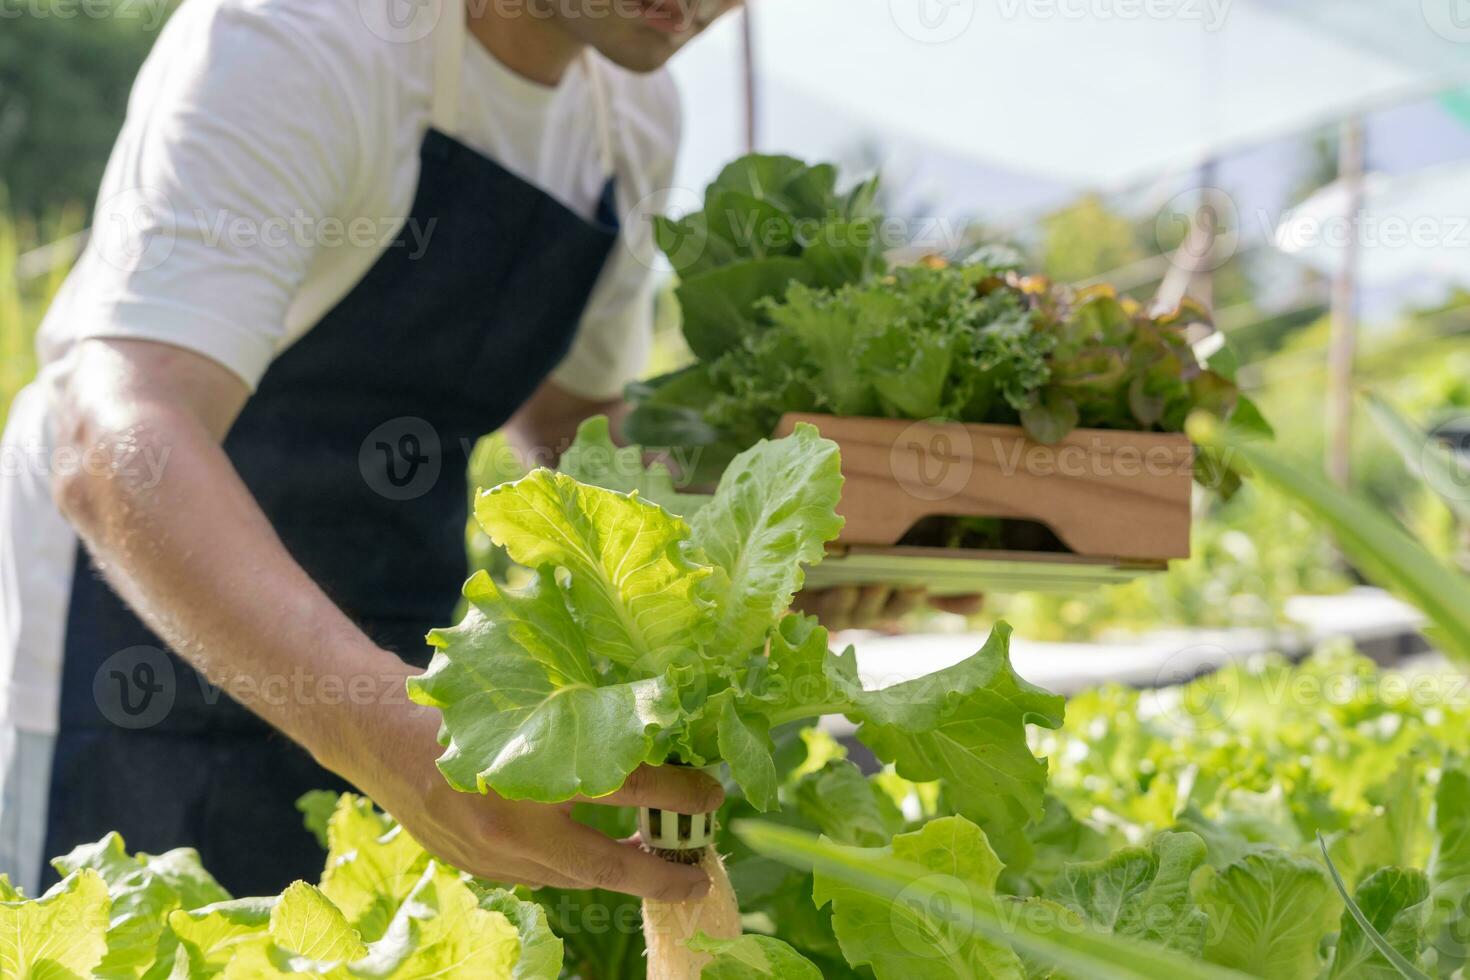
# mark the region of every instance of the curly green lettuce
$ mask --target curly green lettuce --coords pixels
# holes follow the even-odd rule
[[[1209,319],[1203,308],[1187,300],[1173,311],[1152,312],[1104,285],[1074,290],[1019,273],[1016,254],[991,246],[956,266],[937,258],[888,274],[874,252],[865,252],[850,231],[882,223],[865,194],[859,207],[834,195],[836,172],[785,158],[751,157],[736,162],[709,188],[703,210],[679,221],[657,219],[657,239],[679,272],[684,335],[698,361],[674,373],[630,386],[627,398],[636,405],[625,426],[631,437],[649,446],[701,450],[695,480],[712,483],[732,456],[770,434],[783,414],[795,412],[1019,425],[1037,442],[1055,443],[1077,428],[1180,432],[1189,413],[1203,409],[1250,431],[1270,433],[1258,410],[1238,392],[1228,349],[1202,363],[1192,345]],[[1201,481],[1232,492],[1239,480],[1211,454],[1203,453]],[[828,224],[812,224],[814,213],[828,214]]]

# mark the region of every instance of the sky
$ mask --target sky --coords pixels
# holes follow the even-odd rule
[[[1057,160],[1068,144],[1061,136],[1046,147],[1016,149],[990,135],[969,142],[1027,162],[1020,165],[958,149],[960,142],[941,130],[926,140],[918,123],[910,127],[851,98],[852,75],[832,76],[836,62],[814,60],[810,70],[781,59],[778,71],[767,64],[780,54],[769,39],[760,42],[760,149],[862,168],[881,164],[899,213],[939,213],[950,219],[975,218],[991,226],[1020,227],[1087,190],[1104,190],[1123,206],[1157,205],[1199,182],[1193,163],[1145,173],[1122,166],[1129,151],[1097,156],[1106,178],[1091,181],[1088,156]],[[955,126],[1006,128],[1041,139],[1048,130],[1078,128],[1080,145],[1115,144],[1143,133],[1152,141],[1136,158],[1167,150],[1172,125],[1190,145],[1209,143],[1197,118],[1175,124],[1148,119],[1136,99],[1149,72],[1136,68],[1124,78],[1100,77],[1086,87],[1105,90],[1088,101],[1064,98],[1087,81],[1018,83],[1003,93],[991,92],[986,71],[959,63],[951,71],[978,78],[978,96],[948,87],[928,99],[953,107]],[[1375,68],[1380,83],[1365,119],[1368,170],[1408,176],[1436,165],[1470,160],[1470,120],[1449,109],[1390,57]],[[676,67],[684,97],[686,148],[677,181],[696,195],[721,164],[742,152],[744,112],[736,32],[729,23],[719,35],[697,42],[704,49],[685,53]],[[1312,137],[1335,128],[1335,115],[1302,111],[1315,125],[1271,130],[1263,138],[1232,142],[1215,163],[1214,181],[1233,198],[1246,240],[1268,240],[1311,163]],[[1251,135],[1250,107],[1283,92],[1330,110],[1342,103],[1329,87],[1307,77],[1314,63],[1351,67],[1359,56],[1364,26],[1351,24],[1350,39],[1317,37],[1297,19],[1287,18],[1280,30],[1296,45],[1307,36],[1314,49],[1286,67],[1265,63],[1278,73],[1265,86],[1209,96],[1224,130]],[[1443,280],[1401,282],[1388,289],[1365,290],[1360,300],[1366,316],[1387,317],[1409,301],[1434,301],[1448,290]],[[1260,73],[1253,44],[1222,44],[1216,62],[1236,64],[1246,76]],[[922,90],[894,71],[895,61],[873,50],[871,73],[890,72],[886,86]],[[1092,118],[1115,88],[1135,96],[1116,95],[1117,108],[1103,124]],[[1179,86],[1209,93],[1222,81],[1180,79]],[[1131,28],[1110,34],[1114,38],[1143,38]],[[1044,117],[1042,122],[1007,120],[1016,114]],[[1408,95],[1401,103],[1383,97],[1384,93]],[[803,81],[804,70],[828,73]],[[865,8],[881,0],[848,0]],[[1096,66],[1077,65],[1083,76]]]

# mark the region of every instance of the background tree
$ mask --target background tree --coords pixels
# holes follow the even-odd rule
[[[28,4],[0,9],[0,177],[9,189],[10,204],[17,214],[36,218],[66,204],[92,204],[110,149],[120,128],[133,79],[173,5],[172,0],[103,0],[80,4],[66,0],[32,0]]]

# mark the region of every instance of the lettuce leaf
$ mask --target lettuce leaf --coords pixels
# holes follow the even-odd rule
[[[1022,832],[1027,823],[1042,817],[1047,775],[1046,760],[1034,757],[1027,742],[1026,725],[1057,729],[1063,720],[1064,699],[1030,684],[1014,673],[1009,656],[1010,626],[998,622],[983,648],[965,661],[934,674],[877,691],[848,688],[853,703],[847,717],[860,724],[859,737],[881,760],[894,764],[899,775],[914,782],[943,781],[949,801],[959,813],[981,825],[1013,860],[1026,851]]]
[[[776,938],[759,935],[745,935],[729,940],[715,939],[701,933],[687,943],[692,950],[713,954],[714,960],[701,971],[701,980],[759,980],[764,977],[779,980],[824,980],[818,967],[786,943]]]
[[[300,957],[325,961],[352,961],[366,954],[366,948],[359,933],[351,927],[343,913],[317,888],[299,880],[287,888],[271,911],[268,932],[274,944]],[[227,969],[226,976],[236,971]]]
[[[429,861],[429,855],[394,820],[376,809],[369,800],[346,793],[338,799],[325,827],[329,850],[320,884],[321,893],[340,910],[348,922],[368,943],[381,938],[399,907],[419,880]]]
[[[563,963],[563,941],[552,932],[545,910],[536,903],[522,900],[512,893],[501,889],[487,890],[480,898],[480,906],[484,910],[501,914],[518,932],[520,947],[519,955],[510,974],[511,980],[554,980],[561,975]]]
[[[1355,891],[1353,899],[1375,930],[1411,964],[1417,960],[1424,945],[1429,888],[1425,875],[1419,871],[1390,867],[1381,868],[1369,875]],[[1401,974],[1372,943],[1362,927],[1348,911],[1344,911],[1332,957],[1324,979],[1353,978],[1357,980],[1400,980]]]
[[[5,881],[0,900],[0,972],[9,977],[55,978],[92,977],[108,952],[109,913],[110,901],[106,882],[95,869],[84,868],[70,874],[36,900],[24,900]]]
[[[197,852],[190,848],[179,848],[158,856],[128,854],[122,836],[111,832],[96,843],[79,846],[51,863],[64,877],[88,868],[102,877],[111,900],[106,956],[95,968],[94,975],[100,978],[138,977],[155,962],[165,927],[165,917],[175,909],[197,907],[229,899],[228,894],[201,865]]]
[[[786,733],[778,750],[781,810],[765,819],[819,833],[841,844],[869,847],[886,847],[894,835],[906,830],[904,817],[877,779],[867,778],[854,764],[841,758],[842,746],[809,728],[798,735]],[[819,967],[822,976],[834,980],[863,977],[867,972],[847,966],[833,928],[831,907],[818,909],[813,902],[813,876],[754,853],[735,835],[723,832],[718,844],[742,906],[749,931],[768,929]],[[728,800],[720,819],[722,829],[756,811],[737,796]]]
[[[615,493],[584,485],[566,475],[540,469],[521,480],[485,491],[476,499],[475,514],[484,531],[518,563],[527,567],[564,569],[568,577],[566,607],[587,644],[601,656],[648,676],[658,672],[703,641],[710,605],[697,588],[712,569],[690,559],[679,546],[691,537],[684,521],[634,494]],[[558,604],[557,596],[549,591],[544,604]],[[585,667],[584,655],[574,658]]]
[[[413,700],[441,710],[446,749],[438,764],[450,784],[463,791],[493,792],[509,798],[561,802],[578,795],[600,797],[618,789],[631,771],[646,761],[661,761],[654,745],[657,731],[673,727],[681,714],[674,679],[659,675],[618,682],[619,673],[596,671],[589,637],[574,620],[553,571],[548,566],[524,590],[503,589],[481,572],[465,588],[472,607],[459,626],[433,632],[429,640],[438,650],[426,674],[410,681]],[[607,634],[626,629],[622,622],[611,622]],[[595,614],[603,614],[613,603],[600,601]]]
[[[1195,905],[1190,893],[1191,875],[1205,862],[1205,843],[1195,834],[1165,832],[1156,836],[1146,848],[1122,848],[1102,860],[1068,865],[1048,890],[1046,897],[1075,911],[1107,932],[1153,942],[1197,957],[1203,948],[1207,922],[1205,914]]]
[[[750,155],[728,165],[706,190],[703,209],[680,219],[654,218],[654,238],[681,277],[677,293],[684,316],[684,335],[692,351],[708,359],[733,349],[765,325],[760,301],[783,294],[790,282],[836,287],[881,268],[881,252],[872,205],[876,182],[860,185],[844,195],[836,190],[837,171],[829,165],[809,166],[789,156]]]
[[[397,913],[384,938],[368,946],[348,924],[343,914],[317,889],[301,881],[289,887],[272,909],[266,934],[238,949],[222,973],[224,980],[255,978],[313,977],[343,980],[359,977],[402,980],[432,976],[453,980],[500,980],[511,976],[520,954],[520,933],[504,914],[481,906],[480,900],[457,874],[432,863]]]
[[[681,492],[667,466],[661,463],[645,464],[641,445],[617,446],[612,440],[607,416],[595,416],[580,423],[573,442],[559,459],[558,470],[579,482],[627,494],[636,493],[641,499],[657,504],[672,513],[691,519],[710,498],[705,495]]]
[[[196,909],[176,910],[168,915],[168,927],[177,944],[174,962],[179,966],[187,966],[188,977],[218,977],[242,948],[258,943],[268,928],[272,909],[278,899],[270,897],[237,899],[217,903]],[[149,978],[171,976],[170,969],[157,973],[150,972]],[[161,968],[174,965],[161,956],[156,967]]]
[[[327,790],[312,790],[302,795],[296,802],[296,808],[302,814],[304,827],[313,835],[324,850],[329,848],[328,825],[340,799],[340,794]]]
[[[728,470],[713,499],[694,516],[692,538],[709,562],[724,573],[713,580],[712,596],[716,610],[712,650],[724,659],[741,656],[760,646],[773,625],[781,619],[804,582],[804,566],[822,561],[825,543],[837,537],[845,522],[835,513],[843,482],[836,444],[821,438],[814,427],[802,425],[794,434],[737,457]]]
[[[1204,949],[1205,960],[1270,980],[1304,980],[1315,976],[1319,968],[1318,949],[1320,940],[1336,924],[1341,906],[1321,866],[1278,849],[1267,849],[1250,853],[1220,870],[1208,869],[1196,885],[1196,896],[1214,927]]]
[[[802,778],[793,788],[793,807],[827,839],[855,846],[882,846],[904,827],[903,815],[890,798],[849,761],[833,761]]]
[[[668,451],[682,459],[681,475],[690,485],[714,485],[733,458],[745,447],[770,434],[770,430],[759,431],[756,426],[740,425],[738,419],[731,419],[737,434],[724,430],[712,416],[711,393],[717,389],[708,364],[696,364],[660,377],[630,384],[624,396],[637,407],[624,419],[623,432],[627,438],[641,445]],[[753,386],[770,393],[767,398],[798,401],[799,395],[786,395],[791,379],[783,369],[775,379]],[[599,480],[584,481],[604,485]]]
[[[114,833],[52,862],[67,877],[37,900],[28,900],[0,874],[0,975],[35,978],[129,980],[239,980],[288,976],[414,980],[429,976],[507,980],[555,980],[562,972],[562,947],[541,907],[438,864],[395,822],[358,796],[312,793],[301,807],[320,828],[329,848],[320,885],[298,881],[275,897],[231,899],[201,866],[196,852],[184,847],[157,856],[128,853],[121,837]]]
[[[707,365],[756,343],[770,329],[766,301],[780,299],[793,283],[830,290],[881,272],[883,244],[878,234],[879,216],[874,208],[876,178],[843,192],[837,189],[837,172],[831,165],[809,166],[789,156],[750,155],[732,163],[707,187],[702,210],[679,219],[654,218],[654,238],[680,276],[676,292],[682,312],[684,339]],[[705,449],[697,472],[701,480],[713,480],[734,455],[771,432],[771,427],[739,426],[739,406],[728,404],[727,419],[746,431],[734,439],[704,418],[712,393],[708,371],[702,370],[629,386],[629,396],[635,407],[624,426],[630,438],[649,446]],[[796,389],[786,390],[800,401]]]
[[[832,904],[836,933],[847,960],[855,966],[870,966],[878,980],[963,980],[986,978],[1021,980],[1026,974],[1020,958],[1009,948],[958,928],[920,901],[893,901],[817,871],[813,899],[819,906]],[[891,845],[879,848],[844,848],[852,856],[869,860],[891,858],[910,863],[966,889],[980,901],[993,900],[1002,864],[979,827],[959,816],[934,819],[918,831],[894,837]]]
[[[548,802],[614,792],[638,764],[677,760],[697,764],[726,757],[750,795],[770,806],[775,792],[766,704],[748,692],[745,676],[803,580],[802,563],[817,561],[842,524],[834,513],[842,484],[835,446],[805,427],[787,439],[759,444],[738,459],[712,499],[700,503],[694,525],[639,496],[636,488],[660,481],[624,455],[618,471],[582,472],[635,489],[625,494],[543,470],[479,495],[475,512],[483,528],[514,560],[535,570],[531,584],[519,590],[499,586],[484,573],[474,576],[464,590],[471,609],[459,625],[430,634],[437,653],[427,673],[409,683],[411,697],[444,713],[442,771],[456,788]],[[583,428],[589,444],[601,445],[606,430]],[[671,507],[688,501],[666,496]]]
[[[421,881],[399,911],[383,942],[393,944],[387,956],[401,957],[395,976],[407,978],[433,976],[448,980],[511,977],[520,955],[521,930],[488,899],[479,897],[457,873],[432,863]]]
[[[713,359],[738,348],[768,326],[764,303],[774,296],[778,296],[792,284],[823,286],[821,270],[795,257],[780,256],[761,259],[710,271],[683,281],[676,290],[684,320],[684,335],[691,350],[703,358]]]
[[[1470,932],[1470,862],[1470,770],[1462,759],[1450,758],[1441,773],[1430,818],[1433,840],[1428,866],[1432,903],[1430,930],[1441,959],[1448,965],[1470,961],[1470,948],[1466,945]]]

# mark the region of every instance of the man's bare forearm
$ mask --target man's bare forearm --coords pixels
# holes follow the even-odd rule
[[[445,862],[486,878],[568,888],[608,887],[665,901],[682,901],[705,892],[709,880],[697,869],[671,864],[636,847],[586,832],[564,808],[455,791],[436,771],[438,715],[406,702],[404,679],[414,671],[360,632],[292,559],[219,445],[249,394],[243,382],[201,356],[145,341],[85,341],[57,393],[57,438],[62,447],[113,462],[112,468],[82,467],[56,482],[55,495],[114,586],[160,637],[223,689],[312,752],[324,765],[350,780],[396,818],[414,838]],[[636,784],[596,802],[705,813],[720,806],[720,786],[699,772],[643,768]]]
[[[116,377],[133,366],[96,350],[79,364],[62,398],[60,439],[69,448],[110,462],[110,467],[81,467],[56,481],[57,499],[111,584],[154,631],[218,687],[305,747],[331,769],[351,768],[350,752],[363,717],[389,697],[404,702],[402,680],[409,671],[397,658],[375,646],[330,600],[291,557],[232,466],[219,443],[239,407],[222,415],[191,410],[189,394],[135,391],[130,380]],[[119,388],[103,400],[79,390],[82,384]]]

